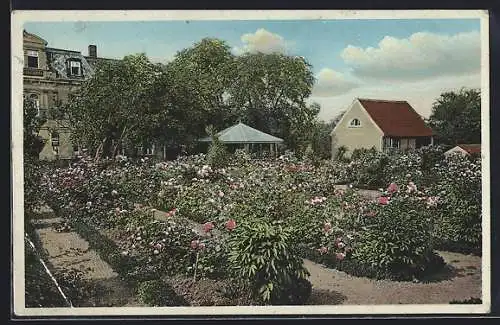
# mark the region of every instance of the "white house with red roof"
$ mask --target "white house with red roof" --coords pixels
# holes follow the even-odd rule
[[[413,108],[407,101],[398,101],[356,98],[344,114],[331,133],[332,143],[332,157],[335,157],[337,152],[340,147],[345,147],[348,156],[356,149],[364,148],[368,149],[373,147],[380,151],[403,150],[409,150],[418,148],[422,146],[433,144],[433,138],[434,134],[431,128],[426,125],[423,119]]]
[[[481,154],[481,144],[459,144],[444,153],[445,156],[450,156],[454,154],[459,154],[464,156],[479,155]]]

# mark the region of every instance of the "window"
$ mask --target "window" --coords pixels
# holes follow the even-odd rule
[[[29,68],[37,68],[39,67],[38,60],[38,51],[34,51],[30,50],[28,51],[27,52],[27,64]]]
[[[31,100],[34,104],[37,110],[37,116],[41,115],[40,114],[40,103],[39,96],[36,94],[32,94],[29,96],[29,100]]]
[[[387,137],[383,139],[384,143],[384,148],[400,148],[400,139]]]
[[[73,76],[80,76],[82,75],[81,62],[78,60],[68,60],[68,75]]]
[[[361,123],[359,119],[355,118],[351,120],[349,124],[350,127],[360,127],[361,125]]]

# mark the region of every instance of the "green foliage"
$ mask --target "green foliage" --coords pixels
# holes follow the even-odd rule
[[[345,161],[346,158],[347,148],[346,146],[341,146],[339,147],[338,147],[335,155],[335,159],[339,161]]]
[[[392,197],[387,205],[373,205],[371,210],[376,212],[375,217],[367,217],[367,223],[364,231],[360,233],[359,239],[356,243],[352,258],[381,270],[396,277],[406,277],[423,272],[429,263],[433,250],[431,237],[432,225],[429,209],[424,202],[413,196],[403,196],[401,193]]]
[[[42,149],[44,145],[44,141],[38,134],[40,128],[45,121],[45,119],[37,115],[37,110],[35,105],[33,101],[27,98],[25,98],[23,102],[23,147],[25,160],[27,158],[38,160],[38,156]]]
[[[437,171],[438,177],[438,181],[432,186],[431,190],[439,199],[438,203],[439,209],[435,219],[435,236],[438,246],[456,251],[474,252],[480,254],[482,245],[482,202],[481,161],[459,156],[453,156],[446,159]]]
[[[231,106],[240,108],[237,112],[238,117],[245,123],[264,132],[276,135],[284,139],[287,147],[297,150],[308,141],[308,135],[315,122],[316,117],[319,112],[318,104],[307,105],[305,101],[311,94],[314,78],[310,65],[304,58],[289,56],[281,54],[246,53],[235,58],[235,70],[238,77],[228,90]]]
[[[101,64],[90,79],[84,82],[81,88],[73,94],[65,108],[65,112],[68,116],[72,125],[72,135],[76,143],[95,152],[98,156],[102,151],[105,156],[115,156],[122,141],[129,142],[135,145],[141,145],[151,137],[154,130],[160,127],[167,111],[162,109],[157,100],[163,98],[159,88],[161,81],[161,72],[159,67],[151,63],[144,54],[126,56],[122,61],[112,61]]]
[[[297,297],[290,297],[290,292],[301,278],[307,281],[308,271],[304,268],[302,259],[295,253],[292,241],[292,233],[290,229],[285,228],[278,222],[269,222],[262,219],[256,219],[251,222],[240,224],[228,240],[229,254],[229,265],[236,278],[244,281],[251,289],[255,296],[259,297],[264,303],[281,304],[292,304],[298,302],[296,300],[305,301],[308,297],[311,290],[302,290],[303,296]]]
[[[209,130],[212,141],[209,147],[207,155],[207,162],[212,168],[217,169],[225,167],[228,163],[229,158],[229,154],[225,146],[214,133],[214,130]]]
[[[37,208],[40,203],[40,197],[39,193],[41,192],[40,184],[41,180],[41,168],[39,160],[39,154],[44,146],[44,141],[38,134],[40,128],[44,121],[45,120],[37,116],[37,110],[33,102],[26,98],[23,102],[23,149],[24,153],[23,157],[24,163],[24,203],[25,219],[28,220],[35,208]]]
[[[428,121],[431,127],[437,134],[437,139],[440,143],[452,145],[463,143],[481,143],[481,97],[480,90],[463,88],[458,91],[443,92],[433,105],[431,116]]]
[[[175,291],[170,284],[165,281],[161,280],[148,280],[150,281],[145,281],[139,284],[138,291],[138,296],[141,302],[149,306],[157,307],[160,306],[178,306],[180,303],[180,299]]]

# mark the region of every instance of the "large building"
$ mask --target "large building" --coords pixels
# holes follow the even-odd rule
[[[78,89],[83,81],[92,76],[97,63],[101,60],[110,60],[97,57],[97,45],[89,45],[87,57],[78,51],[48,47],[48,43],[39,36],[23,31],[24,68],[23,73],[23,92],[24,98],[30,99],[35,103],[39,115],[47,118],[47,122],[42,126],[39,134],[46,140],[45,145],[40,154],[40,159],[46,160],[67,159],[73,157],[75,149],[70,140],[69,121],[62,119],[55,119],[50,110],[67,101],[70,93]]]

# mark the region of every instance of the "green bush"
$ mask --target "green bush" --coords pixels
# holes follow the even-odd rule
[[[149,306],[157,307],[158,306],[175,306],[182,305],[182,301],[173,288],[166,281],[160,280],[148,280],[150,281],[145,281],[139,284],[138,291],[138,296],[141,302]]]
[[[209,147],[206,159],[208,164],[213,168],[216,169],[225,167],[229,161],[229,154],[226,148],[222,142],[218,138],[218,137],[212,134],[212,142]]]
[[[310,291],[303,281],[307,281],[309,273],[303,266],[303,260],[296,254],[292,239],[292,233],[290,229],[285,228],[278,222],[272,222],[256,219],[251,222],[246,222],[239,225],[228,239],[229,254],[228,258],[229,266],[235,277],[242,280],[251,290],[256,298],[264,303],[279,304],[292,304],[309,299]],[[301,289],[291,294],[297,288],[299,280]]]
[[[426,202],[415,196],[399,193],[392,197],[387,205],[374,204],[369,209],[376,213],[374,217],[366,217],[367,222],[364,231],[360,232],[352,254],[352,258],[379,270],[383,273],[390,274],[394,278],[406,279],[425,272],[433,257],[433,250],[431,237],[432,225],[430,215],[434,210],[427,207]]]
[[[455,156],[447,159],[443,165],[438,169],[439,181],[433,186],[431,190],[438,199],[437,203],[438,207],[436,216],[434,219],[434,239],[437,246],[441,249],[446,249],[454,251],[475,253],[480,255],[482,240],[482,198],[481,167],[480,160],[471,160],[466,157]]]

